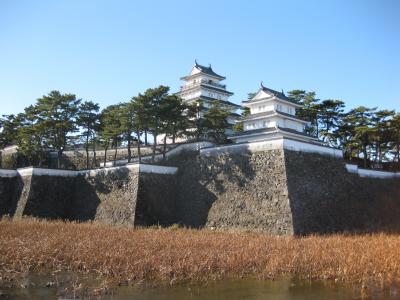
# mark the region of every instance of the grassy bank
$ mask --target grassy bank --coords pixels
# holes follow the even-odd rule
[[[295,275],[303,278],[326,279],[348,282],[374,282],[383,285],[391,284],[400,280],[400,236],[383,234],[354,236],[350,235],[314,236],[301,238],[272,236],[245,232],[223,232],[203,230],[175,229],[132,229],[96,224],[82,224],[41,221],[26,219],[17,221],[4,220],[0,221],[0,271],[3,275],[43,270],[69,270],[97,274],[123,282],[137,282],[143,280],[154,280],[172,283],[189,280],[205,280],[234,277],[254,276],[264,278],[276,278],[283,275]]]

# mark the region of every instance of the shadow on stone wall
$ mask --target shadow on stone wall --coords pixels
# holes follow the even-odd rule
[[[75,185],[76,187],[73,192],[73,197],[71,197],[71,202],[67,210],[69,220],[82,222],[87,221],[94,220],[95,218],[97,209],[100,203],[100,200],[96,191],[95,187],[86,180],[84,176],[80,176],[75,179]]]
[[[285,150],[285,161],[290,205],[293,222],[293,230],[296,235],[302,235],[315,233],[320,234],[342,232],[400,232],[400,180],[361,178],[355,174],[351,174],[346,171],[344,161],[340,159],[321,155],[289,151]]]
[[[146,226],[155,224],[168,226],[175,222],[176,180],[176,175],[139,173],[139,168],[121,167],[109,170],[105,169],[74,177],[38,175],[8,178],[0,178],[0,216],[8,215],[15,217],[29,216],[50,219],[60,219],[76,221],[98,221],[102,223]]]
[[[29,216],[50,219],[68,219],[68,210],[71,199],[71,195],[75,188],[75,178],[71,177],[43,176],[27,176],[20,179],[24,182],[24,187],[20,196],[15,214],[16,217]]]
[[[102,171],[93,176],[78,176],[77,180],[75,193],[71,204],[70,213],[70,219],[79,221],[96,220],[104,223],[134,225],[135,217],[135,210],[137,198],[138,178],[138,173],[130,171],[128,168],[121,168],[110,172]]]
[[[199,156],[198,152],[183,152],[178,156],[170,159],[167,164],[178,167],[177,195],[176,202],[176,222],[185,226],[198,228],[206,225],[210,218],[210,211],[214,203],[222,198],[227,199],[234,195],[230,193],[234,190],[238,192],[254,177],[254,171],[249,165],[249,153],[246,152],[239,155],[233,155],[209,156],[207,157]],[[229,220],[237,217],[233,215],[228,215]],[[227,214],[221,214],[221,218],[225,218]]]
[[[148,173],[144,173],[140,175],[139,182],[138,197],[135,214],[135,225],[144,226],[160,225],[161,226],[169,226],[176,222],[176,215],[177,179],[176,175],[172,175]]]
[[[24,184],[21,178],[16,176],[17,177],[0,177],[0,216],[8,215],[9,216],[13,216],[15,213],[17,207],[18,201],[20,198],[22,190],[23,190]]]

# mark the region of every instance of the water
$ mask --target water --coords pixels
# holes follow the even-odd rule
[[[189,284],[169,286],[151,286],[147,285],[137,286],[124,286],[107,289],[97,288],[103,284],[102,280],[87,276],[78,276],[67,273],[60,273],[56,275],[42,274],[31,274],[24,279],[17,282],[12,286],[8,284],[0,285],[0,299],[83,299],[110,299],[121,300],[125,299],[148,300],[180,300],[187,299],[198,300],[202,299],[213,300],[233,300],[240,299],[259,300],[263,299],[286,300],[311,300],[316,299],[320,300],[361,299],[398,299],[397,290],[390,289],[385,291],[364,290],[360,288],[332,282],[310,281],[292,279],[278,280],[277,281],[248,279],[238,280],[226,280],[201,284]]]

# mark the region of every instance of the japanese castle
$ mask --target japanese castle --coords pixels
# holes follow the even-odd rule
[[[181,97],[183,101],[191,104],[201,102],[204,110],[198,117],[202,117],[205,111],[215,103],[217,103],[223,108],[231,112],[226,121],[232,126],[238,122],[243,122],[243,132],[235,133],[231,128],[226,131],[228,138],[236,143],[270,140],[285,138],[315,144],[321,144],[320,140],[304,132],[308,122],[303,120],[296,115],[296,110],[302,107],[302,105],[287,97],[283,91],[281,92],[265,87],[263,83],[254,97],[248,100],[242,101],[242,106],[232,103],[228,99],[234,94],[226,89],[226,85],[220,83],[227,78],[218,74],[212,69],[211,65],[207,66],[199,65],[196,60],[188,76],[180,77],[184,82],[177,95]],[[243,106],[249,108],[250,114],[245,117],[241,117],[235,112]]]
[[[191,103],[196,103],[201,102],[205,111],[215,103],[217,103],[223,108],[229,111],[230,113],[227,120],[230,125],[235,125],[236,120],[241,116],[235,112],[240,108],[240,106],[227,100],[234,94],[227,90],[225,84],[219,83],[227,78],[216,73],[215,73],[210,64],[209,67],[198,64],[196,60],[195,63],[191,70],[190,74],[181,78],[184,82],[180,90],[177,94],[182,98],[184,102]],[[233,134],[231,130],[226,134]],[[200,118],[204,112],[201,112]]]
[[[244,107],[248,107],[250,111],[249,115],[241,119],[243,123],[243,132],[227,137],[237,143],[259,141],[280,138],[284,137],[310,143],[320,143],[317,138],[311,136],[305,133],[305,128],[308,122],[303,120],[296,116],[296,109],[303,107],[301,105],[286,96],[283,91],[279,92],[266,87],[261,82],[261,87],[253,98],[242,102]]]

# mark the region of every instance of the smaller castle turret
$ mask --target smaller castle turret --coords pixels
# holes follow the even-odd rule
[[[279,137],[286,137],[307,142],[312,142],[319,143],[317,139],[305,133],[305,128],[308,122],[299,118],[296,114],[296,110],[303,106],[287,97],[284,92],[280,92],[266,87],[261,82],[261,86],[253,98],[243,101],[243,106],[249,108],[250,114],[242,119],[244,131],[229,138],[236,142],[247,142],[271,139]]]

